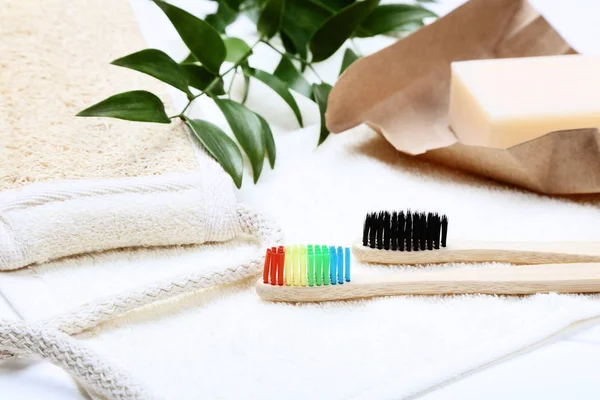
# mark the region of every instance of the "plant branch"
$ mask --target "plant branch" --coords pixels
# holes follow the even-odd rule
[[[234,71],[233,75],[229,84],[228,91],[227,89],[227,94],[230,98],[231,94],[231,92],[233,85],[238,69],[238,67],[236,67]]]
[[[202,91],[196,95],[189,99],[188,103],[180,113],[170,118],[179,118],[185,121],[185,116],[184,114],[195,100],[200,97],[206,94],[224,77],[232,71],[240,67],[242,63],[244,63],[251,54],[254,47],[262,41],[262,38],[253,44],[245,54],[232,66],[224,72],[220,74],[212,80],[206,88]]]
[[[301,62],[303,64],[309,64],[307,61],[301,58],[289,53],[284,52],[280,50],[269,42],[269,41],[262,40],[261,42],[265,44],[272,49],[281,55]]]
[[[311,70],[320,81],[322,84],[324,81],[322,77],[321,77],[311,63],[306,63],[307,67]]]
[[[302,64],[307,66],[316,76],[321,82],[321,84],[324,80],[322,78],[315,69],[312,64],[313,63],[308,62],[305,60],[292,54],[287,53],[280,50],[276,47],[271,44],[270,42],[262,40],[261,42],[265,44],[272,49],[278,53],[283,57],[287,57],[301,62]]]
[[[331,14],[335,14],[336,12],[336,10],[321,2],[312,0],[307,0],[311,3],[319,7],[324,10],[329,12]]]

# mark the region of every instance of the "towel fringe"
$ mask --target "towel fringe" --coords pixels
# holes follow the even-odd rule
[[[92,349],[68,335],[74,335],[97,326],[101,323],[138,308],[196,291],[234,282],[260,274],[264,260],[264,253],[258,250],[256,256],[241,264],[218,271],[198,272],[164,282],[153,284],[106,299],[87,304],[75,311],[40,323],[27,323],[20,321],[0,321],[0,362],[14,357],[36,355],[64,369],[90,389],[110,399],[137,400],[150,398],[143,388],[135,382],[127,372],[112,366]],[[282,240],[282,233],[277,225],[249,207],[238,204],[237,214],[241,232],[259,238],[262,245],[279,245]]]

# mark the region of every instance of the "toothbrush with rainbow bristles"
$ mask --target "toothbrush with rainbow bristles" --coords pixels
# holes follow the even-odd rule
[[[262,282],[266,285],[277,286],[315,287],[342,284],[350,281],[350,249],[339,246],[311,245],[282,246],[269,248],[266,252],[263,278]]]
[[[497,261],[524,265],[501,268],[484,268],[429,270],[396,273],[384,275],[354,275],[350,280],[350,248],[306,245],[273,248],[267,249],[263,276],[256,284],[256,292],[263,300],[293,302],[313,302],[414,294],[525,294],[555,292],[562,293],[600,293],[600,247],[598,243],[573,242],[549,243],[496,243],[468,242],[446,247],[448,219],[437,214],[380,212],[369,214],[366,219],[363,240],[353,246],[354,256],[361,261],[385,264],[422,264],[452,262],[476,262]]]
[[[528,294],[544,292],[573,293],[591,293],[600,292],[600,263],[560,264],[552,264],[532,266],[517,266],[505,268],[480,268],[453,270],[402,272],[386,275],[356,275],[350,280],[350,256],[348,248],[319,246],[315,246],[311,254],[309,246],[288,246],[268,249],[263,277],[256,283],[256,292],[263,300],[283,302],[315,302],[345,300],[383,296],[443,294]]]

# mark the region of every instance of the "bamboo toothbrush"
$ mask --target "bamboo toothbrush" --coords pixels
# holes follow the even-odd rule
[[[562,264],[539,265],[535,267],[521,266],[502,268],[478,268],[458,270],[424,271],[373,276],[350,276],[350,253],[348,248],[307,245],[272,248],[267,250],[263,277],[256,284],[256,292],[263,300],[293,302],[310,302],[340,300],[382,296],[417,294],[466,294],[473,293],[496,294],[529,294],[543,292],[574,293],[600,292],[600,263]]]
[[[364,225],[362,241],[355,242],[352,249],[356,258],[364,262],[384,264],[427,264],[457,262],[499,262],[517,264],[531,264],[600,262],[600,242],[494,242],[472,241],[453,241],[447,246],[448,220],[446,216],[432,213],[382,211],[382,212],[367,214]]]

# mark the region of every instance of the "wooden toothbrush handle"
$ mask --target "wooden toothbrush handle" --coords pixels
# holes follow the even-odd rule
[[[600,263],[582,263],[580,264],[550,264],[534,266],[521,266],[486,268],[475,268],[434,271],[407,272],[373,277],[358,277],[352,282],[341,285],[305,287],[297,286],[275,286],[259,281],[256,286],[257,294],[266,301],[310,302],[342,300],[383,296],[406,295],[467,294],[502,294],[513,295],[554,292],[561,293],[587,293],[600,292]]]
[[[600,262],[600,242],[490,242],[468,241],[452,241],[447,247],[434,250],[420,251],[403,251],[381,250],[363,246],[361,242],[355,242],[352,248],[354,256],[361,261],[380,264],[430,264],[456,262],[496,262],[516,264],[576,263]]]

